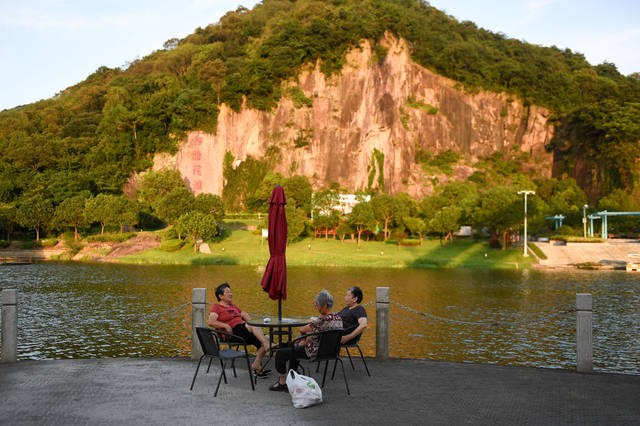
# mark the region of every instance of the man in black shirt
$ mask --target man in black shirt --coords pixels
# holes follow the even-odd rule
[[[344,330],[349,332],[341,338],[341,343],[345,344],[349,342],[360,335],[367,326],[367,315],[365,309],[359,304],[362,302],[363,296],[362,290],[356,286],[348,288],[345,298],[346,307],[337,314],[342,318]]]

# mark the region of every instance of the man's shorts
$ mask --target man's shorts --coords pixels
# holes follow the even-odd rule
[[[253,345],[257,348],[261,348],[262,344],[256,336],[248,330],[245,323],[237,324],[232,330],[232,334],[236,336],[242,337],[248,345]]]

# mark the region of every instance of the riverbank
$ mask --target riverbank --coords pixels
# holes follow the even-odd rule
[[[420,360],[366,360],[373,376],[367,377],[360,362],[356,360],[356,372],[352,371],[347,360],[345,366],[351,394],[347,396],[339,366],[334,382],[328,377],[323,392],[323,404],[305,409],[294,409],[289,394],[266,390],[276,379],[259,380],[255,391],[251,391],[246,371],[239,367],[237,379],[228,371],[228,384],[222,383],[217,397],[213,397],[220,370],[215,362],[208,374],[201,368],[192,391],[188,391],[198,361],[183,358],[113,358],[42,361],[24,361],[13,364],[0,364],[0,423],[15,425],[51,424],[188,424],[205,423],[249,425],[314,424],[411,424],[456,424],[501,425],[528,424],[599,425],[640,423],[640,407],[637,403],[640,376],[601,373],[581,374],[574,371]],[[321,374],[312,373],[317,379],[321,380]]]
[[[424,240],[420,246],[417,239],[414,246],[399,246],[394,243],[371,241],[362,241],[359,249],[356,241],[347,240],[343,243],[338,239],[307,238],[290,244],[287,248],[287,266],[369,267],[390,268],[471,268],[514,269],[530,267],[535,258],[524,258],[520,249],[501,250],[489,249],[487,241],[478,241],[470,239],[457,239],[451,244],[441,247],[439,240]],[[193,253],[193,246],[186,246],[176,252],[166,252],[158,248],[147,250],[118,258],[117,262],[141,264],[248,265],[257,266],[265,266],[269,258],[268,242],[259,235],[254,235],[250,230],[234,230],[229,237],[218,243],[208,243],[211,253]]]
[[[287,248],[287,265],[292,266],[402,268],[457,268],[520,269],[533,267],[537,269],[625,269],[629,254],[640,253],[640,240],[610,240],[599,243],[569,243],[562,245],[551,243],[534,243],[548,259],[538,259],[531,250],[528,258],[523,257],[522,248],[511,248],[507,250],[490,249],[486,240],[460,238],[442,247],[438,239],[411,240],[412,245],[398,245],[394,242],[362,241],[359,249],[356,241],[348,239],[342,242],[338,239],[306,238],[289,244]],[[160,236],[158,232],[140,232],[134,237],[123,242],[84,242],[80,251],[74,252],[62,241],[51,247],[20,249],[17,243],[8,248],[0,249],[0,256],[41,260],[67,260],[137,264],[198,265],[234,265],[265,266],[269,256],[267,240],[248,229],[231,229],[229,236],[222,241],[207,244],[210,253],[200,252],[194,254],[192,245],[188,244],[177,251],[169,252],[160,249]]]

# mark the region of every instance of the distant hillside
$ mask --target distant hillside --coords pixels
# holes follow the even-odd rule
[[[532,45],[478,28],[471,21],[459,22],[420,0],[348,0],[314,1],[265,0],[252,10],[241,8],[224,16],[218,23],[201,28],[182,40],[168,40],[163,48],[121,70],[102,67],[84,81],[61,92],[57,97],[0,113],[0,202],[12,202],[40,191],[58,203],[75,193],[118,193],[132,173],[149,168],[157,152],[175,153],[188,131],[216,132],[221,104],[236,112],[244,107],[270,112],[283,96],[303,105],[314,101],[287,82],[317,62],[325,76],[337,75],[343,68],[347,51],[360,46],[363,39],[370,41],[375,57],[382,61],[388,53],[381,41],[386,31],[408,42],[411,59],[425,68],[460,83],[455,89],[471,94],[484,90],[504,93],[522,99],[523,105],[538,105],[552,111],[548,122],[556,127],[554,140],[549,141],[548,150],[553,152],[554,176],[574,176],[592,198],[614,187],[631,188],[637,180],[640,149],[640,84],[638,75],[625,77],[612,64],[590,65],[582,55],[570,51]]]

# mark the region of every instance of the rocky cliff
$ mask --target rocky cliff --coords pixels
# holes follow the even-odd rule
[[[302,105],[285,96],[272,111],[266,112],[245,108],[237,113],[222,104],[216,134],[191,131],[175,156],[158,155],[154,163],[155,171],[166,167],[178,169],[194,192],[223,193],[223,160],[227,151],[234,156],[236,166],[248,157],[261,158],[268,152],[276,153],[277,162],[276,171],[284,175],[299,174],[309,177],[316,190],[336,181],[341,187],[353,190],[384,185],[386,191],[392,193],[407,192],[416,198],[432,193],[435,180],[415,160],[417,151],[435,154],[450,150],[460,153],[463,159],[455,166],[453,176],[439,176],[439,182],[449,179],[464,179],[473,173],[475,160],[499,151],[510,154],[528,153],[529,163],[540,176],[551,177],[552,155],[544,151],[554,129],[547,124],[547,109],[534,106],[526,106],[517,98],[489,92],[467,93],[453,81],[437,75],[413,62],[406,42],[387,35],[379,42],[383,49],[373,49],[368,41],[349,53],[340,74],[328,77],[321,72],[319,64],[308,67],[291,86],[298,86],[310,102]]]

